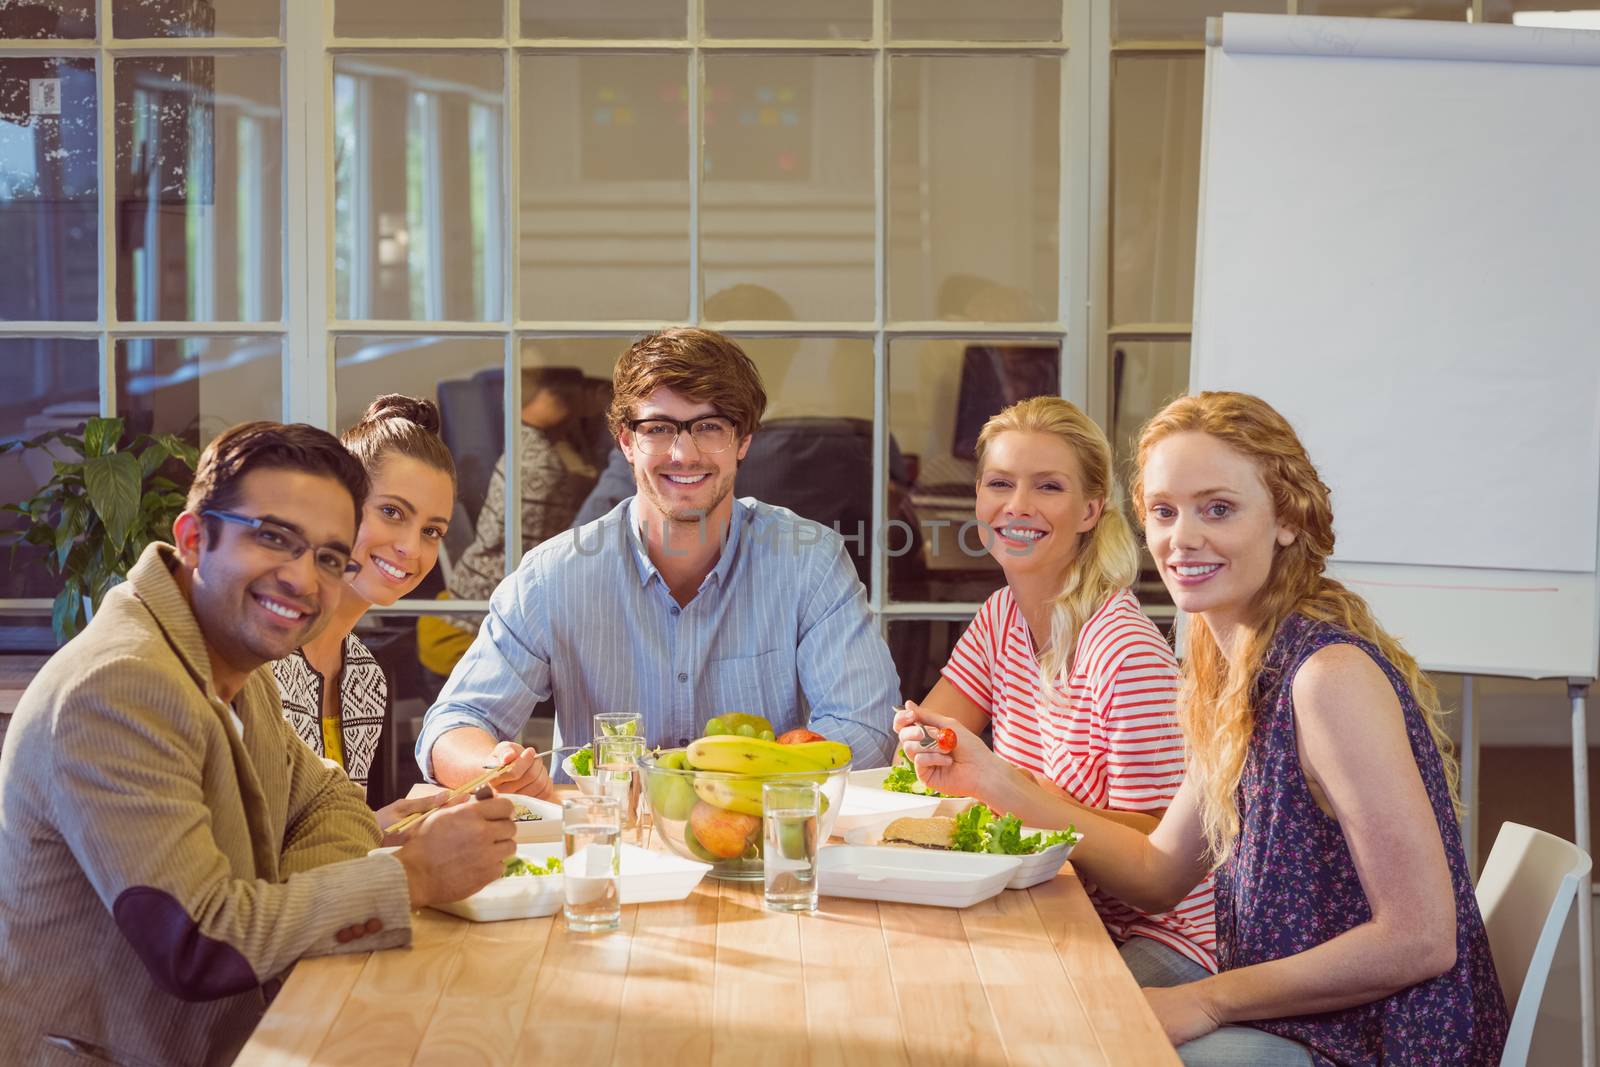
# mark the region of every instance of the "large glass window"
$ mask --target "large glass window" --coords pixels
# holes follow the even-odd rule
[[[98,269],[100,216],[98,202],[98,101],[95,59],[88,57],[0,56],[0,245],[7,249],[6,285],[0,287],[0,320],[93,320],[99,317]]]

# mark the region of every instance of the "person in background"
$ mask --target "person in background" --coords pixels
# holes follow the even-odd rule
[[[576,368],[523,368],[522,373],[522,407],[519,439],[522,488],[520,510],[523,550],[528,551],[568,528],[597,478],[597,471],[565,432],[582,400],[583,376]],[[495,465],[483,505],[476,522],[474,540],[453,567],[447,584],[453,599],[487,599],[505,576],[505,458],[503,454]]]
[[[311,750],[344,768],[351,780],[365,790],[388,706],[388,682],[380,665],[352,630],[373,604],[390,605],[413,591],[435,566],[455,502],[455,470],[452,457],[439,435],[439,411],[432,401],[390,393],[374,400],[362,418],[342,435],[341,442],[361,463],[371,483],[351,557],[360,566],[329,609],[327,623],[313,639],[272,665],[287,722]],[[403,801],[380,810],[379,823],[387,825],[416,806]]]
[[[939,681],[920,706],[910,701],[896,719],[897,730],[930,713],[950,725],[966,758],[944,775],[941,790],[977,798],[999,813],[1014,813],[1028,826],[1058,829],[1077,824],[1085,807],[1145,833],[1154,828],[1182,782],[1185,761],[1175,712],[1178,666],[1169,645],[1130,592],[1138,567],[1138,544],[1116,501],[1111,451],[1104,432],[1078,408],[1058,397],[1038,396],[1013,404],[988,420],[977,437],[976,519],[985,526],[990,552],[1004,571],[1007,582],[986,601],[955,647]],[[1174,910],[1147,915],[1091,886],[1090,898],[1127,957],[1153,951],[1156,945],[1214,972],[1214,924],[1210,879],[1206,879]],[[992,752],[976,735],[992,729]]]
[[[1506,1038],[1507,1013],[1468,871],[1454,804],[1454,768],[1434,687],[1403,647],[1377,624],[1364,600],[1323,573],[1334,544],[1330,494],[1289,423],[1261,399],[1240,393],[1208,392],[1172,401],[1141,431],[1132,496],[1155,563],[1178,608],[1190,614],[1178,716],[1189,752],[1187,777],[1159,825],[1148,835],[1095,812],[1083,812],[1072,865],[1106,891],[1150,912],[1171,907],[1215,868],[1218,975],[1175,953],[1135,974],[1185,1064],[1497,1064]],[[953,756],[919,755],[920,774],[936,786],[964,759],[959,747]]]
[[[370,855],[381,833],[358,788],[337,768],[317,758],[286,726],[270,664],[315,638],[343,594],[368,476],[333,436],[309,426],[256,422],[233,427],[204,448],[170,544],[152,543],[84,630],[49,660],[21,696],[0,759],[0,1063],[120,1063],[197,1067],[232,1062],[285,971],[300,957],[409,945],[412,909],[460,899],[499,877],[516,844],[511,803],[501,798],[451,805],[428,815],[396,852]]]
[[[857,766],[881,765],[893,750],[890,709],[899,695],[893,663],[867,612],[866,597],[839,533],[784,510],[731,494],[736,474],[765,408],[765,392],[753,361],[730,339],[711,331],[683,326],[647,335],[634,343],[617,363],[609,422],[633,469],[638,491],[595,522],[552,538],[525,556],[516,572],[499,583],[482,629],[426,716],[415,754],[425,775],[444,784],[460,783],[487,762],[515,762],[496,788],[539,795],[551,787],[542,762],[515,741],[537,703],[554,695],[559,736],[568,744],[588,741],[593,713],[625,708],[642,712],[651,742],[687,745],[710,717],[732,710],[761,713],[781,732],[803,726],[852,746]]]
[[[522,488],[520,506],[523,551],[529,551],[569,526],[598,478],[597,470],[571,432],[574,414],[588,402],[583,375],[575,368],[524,368],[521,373],[522,405],[519,440]],[[475,538],[450,569],[446,582],[449,599],[487,600],[505,575],[505,455],[497,460],[475,526]],[[425,667],[437,674],[447,675],[470,645],[482,618],[451,615],[418,619],[419,654]]]

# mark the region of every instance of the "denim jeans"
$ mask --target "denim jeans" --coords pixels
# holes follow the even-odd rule
[[[1308,1050],[1297,1042],[1247,1026],[1225,1025],[1210,1034],[1184,1044],[1177,1050],[1185,1067],[1312,1067],[1313,1061]],[[1150,938],[1134,936],[1121,946],[1120,953],[1140,987],[1166,987],[1190,983],[1210,976],[1208,969]]]

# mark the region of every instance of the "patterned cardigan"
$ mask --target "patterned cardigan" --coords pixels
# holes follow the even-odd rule
[[[393,855],[367,856],[380,839],[375,819],[346,775],[317,758],[284,723],[272,673],[265,665],[251,674],[230,707],[217,697],[200,628],[171,572],[176,562],[170,545],[152,544],[82,632],[47,663],[20,698],[0,763],[0,1064],[95,1062],[183,1067],[230,1063],[265,1009],[268,988],[300,957],[410,944],[411,928],[407,876]],[[383,930],[341,946],[337,931],[376,918]]]
[[[365,790],[383,726],[388,700],[388,687],[385,675],[368,648],[352,634],[346,637],[343,648],[343,667],[338,679],[341,735],[346,774]],[[271,665],[282,701],[283,716],[296,734],[319,756],[326,758],[321,718],[324,678],[309,662],[300,649]]]

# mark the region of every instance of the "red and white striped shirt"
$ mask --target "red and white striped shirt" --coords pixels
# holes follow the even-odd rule
[[[1010,762],[1049,778],[1085,807],[1140,811],[1160,810],[1169,806],[1185,774],[1183,744],[1175,713],[1179,668],[1170,647],[1127,589],[1111,597],[1082,628],[1065,689],[1053,687],[1047,699],[1040,699],[1040,670],[1026,623],[1008,586],[990,595],[958,642],[941,674],[990,717],[994,751]],[[1212,878],[1208,876],[1172,912],[1145,914],[1085,883],[1101,918],[1119,941],[1135,934],[1151,938],[1216,971]]]

